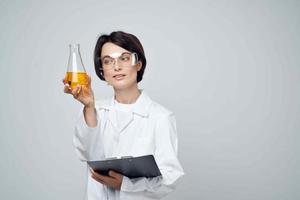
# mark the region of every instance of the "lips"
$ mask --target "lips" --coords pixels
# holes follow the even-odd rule
[[[125,74],[116,74],[118,75],[115,75],[112,77],[118,80],[120,80],[123,79],[125,76]]]

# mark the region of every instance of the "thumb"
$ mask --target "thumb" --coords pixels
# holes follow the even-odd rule
[[[92,85],[91,84],[91,78],[89,74],[87,72],[87,78],[88,86]]]

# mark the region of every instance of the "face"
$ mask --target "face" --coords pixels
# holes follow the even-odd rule
[[[108,42],[103,45],[101,53],[102,62],[104,77],[108,84],[113,86],[115,90],[116,89],[126,89],[131,87],[137,84],[137,72],[141,69],[142,65],[140,61],[135,64],[134,64],[130,62],[132,61],[127,59],[132,59],[131,54],[132,53],[125,49],[112,43]],[[113,63],[109,63],[109,61],[109,60],[114,62]],[[112,67],[106,67],[110,65]],[[111,58],[115,58],[116,59],[111,59]]]

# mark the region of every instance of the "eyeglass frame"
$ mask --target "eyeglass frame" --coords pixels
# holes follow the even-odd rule
[[[121,52],[115,52],[117,53],[113,53],[105,56],[101,58],[100,56],[99,59],[100,63],[101,61],[101,65],[100,69],[102,70],[107,69],[114,69],[116,64],[119,60],[120,62],[119,58],[125,54],[130,54],[132,60],[131,63],[130,67],[131,67],[137,64],[139,60],[138,55],[137,53],[133,52],[125,52],[119,53]],[[104,68],[103,59],[108,57],[114,60],[113,61],[113,62],[111,66],[108,67],[110,68]],[[135,59],[132,59],[133,58]],[[117,62],[116,61],[117,59]]]

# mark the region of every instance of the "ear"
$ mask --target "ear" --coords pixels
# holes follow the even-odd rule
[[[140,61],[136,64],[137,68],[137,71],[140,71],[142,67],[142,62]]]
[[[103,78],[105,79],[104,71],[102,69],[100,72]]]
[[[101,74],[104,79],[104,81],[108,82],[107,81],[103,71],[102,72]]]

